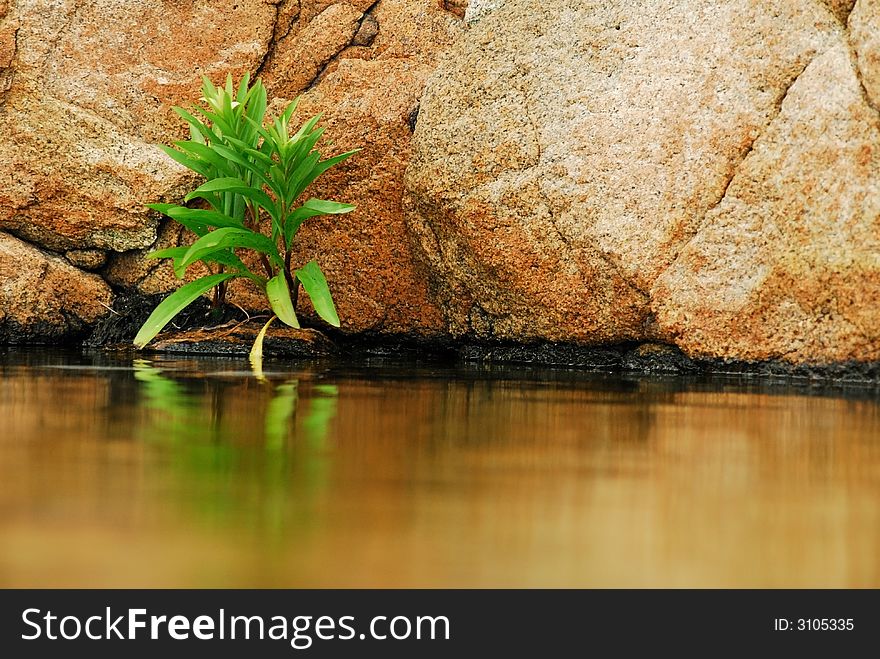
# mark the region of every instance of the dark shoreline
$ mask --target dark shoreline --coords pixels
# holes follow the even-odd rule
[[[855,362],[794,364],[780,360],[753,362],[735,360],[690,358],[675,346],[657,343],[629,343],[606,346],[593,346],[542,341],[524,344],[499,341],[458,340],[447,337],[430,338],[369,333],[350,335],[331,328],[314,327],[330,339],[307,342],[280,336],[267,335],[263,352],[267,359],[335,358],[345,360],[364,358],[423,359],[451,363],[491,364],[574,369],[587,372],[651,374],[673,376],[726,375],[860,386],[880,386],[880,362]],[[209,300],[203,298],[189,307],[176,318],[170,341],[160,342],[158,351],[152,343],[141,355],[159,354],[205,356],[247,356],[251,346],[249,338],[264,320],[255,318],[247,323],[247,317],[237,308],[212,311]],[[7,350],[15,346],[60,347],[138,354],[129,343],[162,296],[128,295],[117,298],[113,312],[91,328],[82,328],[63,337],[35,335],[21,330],[3,333],[0,340]],[[221,332],[223,338],[186,341],[174,336],[174,332],[197,331],[203,327],[234,326],[247,324],[248,332]]]

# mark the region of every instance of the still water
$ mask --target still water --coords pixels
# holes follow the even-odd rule
[[[690,379],[592,374],[575,371],[364,360],[360,363],[266,364],[263,378],[253,376],[245,360],[117,357],[9,349],[0,355],[0,586],[251,587],[561,587],[802,587],[880,587],[880,394],[873,388],[830,391],[795,383],[729,378]]]

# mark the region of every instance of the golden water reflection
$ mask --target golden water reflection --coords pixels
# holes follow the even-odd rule
[[[515,586],[880,587],[880,405],[871,390],[842,396],[789,387],[725,380],[685,381],[612,377],[560,371],[320,364],[266,368],[265,381],[252,377],[241,361],[137,360],[39,354],[7,356],[0,374],[0,586]]]

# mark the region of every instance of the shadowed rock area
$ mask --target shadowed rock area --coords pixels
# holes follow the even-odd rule
[[[56,343],[84,336],[93,324],[108,313],[113,299],[113,294],[105,282],[96,275],[80,271],[61,258],[38,249],[0,231],[0,343]]]

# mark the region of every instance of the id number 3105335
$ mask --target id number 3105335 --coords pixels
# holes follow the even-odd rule
[[[774,631],[852,631],[854,628],[854,618],[799,618],[795,619],[781,618],[775,618],[773,622],[773,627]]]

